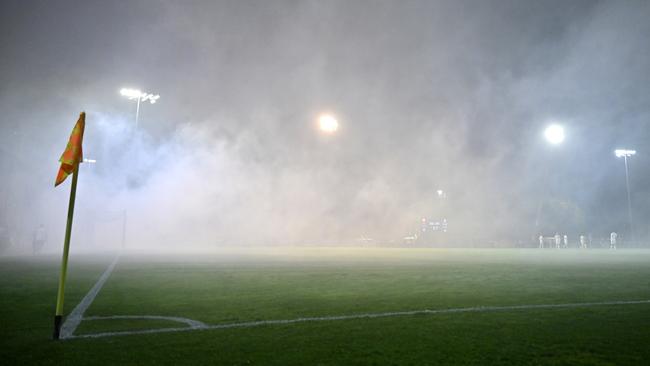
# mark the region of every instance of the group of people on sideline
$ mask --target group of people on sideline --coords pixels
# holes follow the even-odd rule
[[[538,239],[539,241],[539,248],[543,248],[547,247],[552,248],[554,247],[558,249],[563,248],[569,248],[569,239],[567,234],[561,235],[559,233],[555,233],[554,237],[544,237],[543,235],[539,235]],[[581,233],[578,238],[578,248],[582,249],[586,249],[592,246],[592,239],[590,234],[588,237]],[[617,249],[617,244],[618,234],[615,232],[611,232],[609,240],[609,249]],[[547,246],[546,243],[550,243]]]

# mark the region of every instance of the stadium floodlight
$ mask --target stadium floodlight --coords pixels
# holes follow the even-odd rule
[[[131,100],[141,97],[142,93],[141,91],[137,89],[123,88],[120,90],[120,94],[130,99]]]
[[[616,157],[630,157],[636,154],[636,150],[618,149],[616,149],[615,152]]]
[[[318,118],[318,125],[320,130],[325,133],[331,134],[337,131],[339,125],[337,119],[333,115],[329,114],[321,114]]]
[[[545,137],[548,142],[554,145],[559,144],[563,142],[565,138],[564,129],[561,125],[555,124],[551,124],[545,129],[544,134]]]
[[[628,211],[628,216],[631,236],[634,237],[633,228],[633,224],[631,204],[631,197],[629,179],[628,158],[636,154],[636,150],[622,149],[617,149],[613,152],[615,152],[616,157],[620,158],[623,157],[624,159],[625,170],[626,186],[627,197]]]
[[[139,89],[125,88],[120,89],[120,94],[130,100],[135,100],[137,101],[135,121],[136,130],[138,126],[139,116],[140,103],[148,101],[152,104],[155,104],[160,97],[160,95],[156,94],[149,93],[143,92]]]

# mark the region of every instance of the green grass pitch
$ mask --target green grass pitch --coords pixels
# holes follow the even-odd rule
[[[109,279],[84,316],[151,315],[191,318],[211,325],[277,319],[465,307],[579,303],[650,299],[650,251],[560,250],[326,249],[273,249],[221,252],[204,255],[147,256],[133,253],[124,254]],[[269,325],[246,328],[193,330],[184,332],[127,335],[99,338],[81,338],[55,342],[50,339],[59,265],[57,257],[25,258],[0,258],[0,317],[2,332],[0,354],[1,364],[68,365],[181,365],[188,364],[221,365],[643,365],[650,361],[650,304],[436,314]],[[83,298],[112,260],[111,256],[72,256],[66,293],[66,315]],[[75,334],[166,328],[180,325],[166,320],[84,320]]]

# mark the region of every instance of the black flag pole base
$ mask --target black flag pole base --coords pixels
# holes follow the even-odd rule
[[[54,328],[53,339],[55,340],[59,340],[60,338],[60,333],[62,321],[62,316],[60,315],[56,315],[54,321]]]

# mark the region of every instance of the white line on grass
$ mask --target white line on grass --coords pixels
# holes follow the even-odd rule
[[[99,279],[91,289],[80,302],[66,318],[62,326],[60,336],[61,339],[72,338],[74,337],[74,332],[82,320],[85,312],[91,304],[107,280],[115,267],[119,259],[119,253]]]
[[[134,319],[157,320],[164,320],[173,321],[186,324],[191,328],[195,329],[198,328],[204,328],[208,326],[204,323],[196,320],[181,317],[165,316],[143,315],[116,315],[114,316],[98,316],[84,317],[83,320],[101,320],[124,319]]]
[[[95,338],[126,335],[160,333],[189,331],[193,330],[216,329],[244,328],[268,325],[279,325],[309,322],[332,321],[359,319],[365,319],[404,316],[431,314],[466,313],[472,313],[506,311],[541,309],[574,308],[601,306],[625,305],[644,304],[650,304],[650,300],[634,300],[630,301],[617,301],[597,302],[554,304],[538,304],[503,306],[488,306],[442,309],[434,310],[420,310],[393,312],[373,313],[367,313],[346,315],[315,317],[305,317],[293,319],[279,320],[265,320],[248,322],[208,325],[185,318],[177,318],[176,320],[188,324],[188,321],[195,322],[201,326],[178,328],[166,328],[142,330],[109,332],[78,335],[67,337],[70,338]],[[118,316],[116,317],[93,317],[88,319],[115,318],[122,318],[126,319],[145,318],[175,320],[171,317],[143,316]]]

